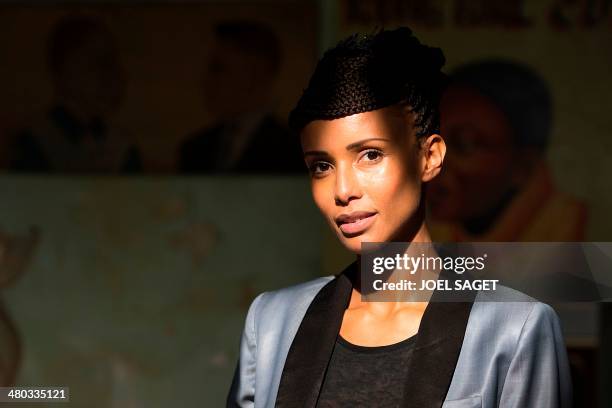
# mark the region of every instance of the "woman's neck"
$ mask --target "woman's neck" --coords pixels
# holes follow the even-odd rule
[[[353,291],[348,307],[349,309],[360,308],[370,309],[372,313],[386,315],[391,314],[400,309],[413,309],[420,312],[423,312],[428,302],[424,301],[408,301],[405,294],[399,296],[397,301],[386,301],[382,302],[366,301],[362,300],[361,279],[361,270],[352,276],[353,284]],[[435,257],[437,255],[433,245],[410,245],[423,243],[427,244],[432,242],[428,229],[424,221],[423,221],[410,241],[405,242],[407,243],[406,249],[402,252],[411,257],[417,257],[423,252],[427,252],[427,256]],[[418,270],[414,275],[408,275],[409,279],[417,281],[425,279],[436,279],[438,275],[439,271]],[[401,272],[395,271],[384,278],[385,281],[390,282],[406,278],[405,270]],[[361,266],[361,255],[357,255],[357,264]],[[424,294],[420,293],[418,299],[424,298]]]

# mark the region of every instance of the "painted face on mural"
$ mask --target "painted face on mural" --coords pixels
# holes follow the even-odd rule
[[[521,156],[521,151],[515,146],[510,124],[502,112],[491,100],[468,87],[455,86],[448,89],[441,101],[441,132],[449,147],[447,158],[441,175],[433,182],[429,191],[428,204],[433,216],[438,220],[447,221],[463,221],[477,218],[496,206],[517,184],[526,165],[525,157]]]

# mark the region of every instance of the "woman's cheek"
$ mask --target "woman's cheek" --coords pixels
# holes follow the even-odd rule
[[[316,181],[312,181],[311,190],[314,202],[322,214],[327,220],[328,217],[328,211],[324,191],[321,187],[320,183]]]
[[[367,189],[372,187],[376,188],[390,182],[393,175],[390,169],[389,163],[385,161],[376,166],[369,167],[359,169],[358,173],[358,181],[360,186]]]

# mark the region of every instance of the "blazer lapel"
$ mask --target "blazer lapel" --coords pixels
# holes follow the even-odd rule
[[[347,274],[354,273],[358,268],[358,262],[354,262],[320,290],[311,303],[301,323],[287,355],[280,382],[275,407],[315,407],[327,368],[341,325],[345,310],[348,304],[352,290],[352,283]]]
[[[461,302],[449,302],[448,293],[443,294],[445,301],[435,301],[442,294],[435,290],[422,318],[410,364],[404,395],[404,407],[426,408],[441,407],[444,401],[450,385],[461,349],[472,305],[476,295],[475,291],[461,294]],[[442,271],[442,277],[450,280],[454,279],[450,272]]]

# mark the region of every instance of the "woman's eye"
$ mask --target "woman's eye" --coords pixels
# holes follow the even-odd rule
[[[321,162],[314,162],[310,167],[311,172],[314,174],[320,174],[324,173],[329,170],[331,166],[330,165],[329,163]]]
[[[375,161],[379,160],[382,156],[383,155],[381,151],[377,150],[367,150],[363,156],[362,156],[365,160],[370,161]]]

